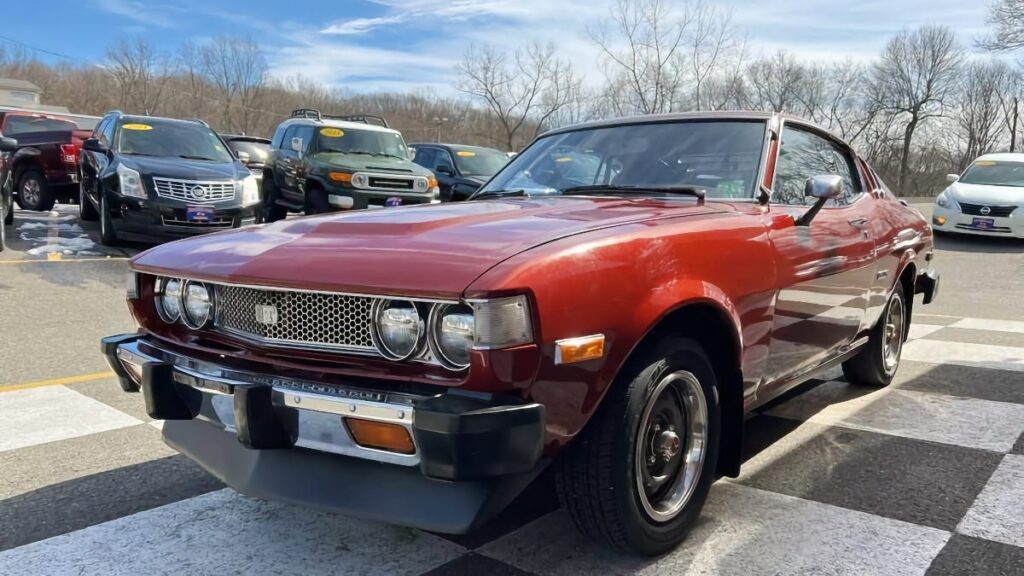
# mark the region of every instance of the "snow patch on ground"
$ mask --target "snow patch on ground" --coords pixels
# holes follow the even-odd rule
[[[70,224],[63,222],[50,223],[38,222],[30,222],[22,224],[18,227],[18,231],[48,230],[53,229],[59,232],[73,232],[77,233],[82,232],[82,228],[77,224]]]
[[[32,248],[26,251],[29,255],[37,256],[53,253],[59,253],[67,255],[72,255],[95,247],[95,243],[86,235],[81,235],[75,238],[55,238],[47,239],[48,243],[44,245]]]

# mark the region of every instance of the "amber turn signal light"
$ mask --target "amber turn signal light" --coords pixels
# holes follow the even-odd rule
[[[328,177],[333,181],[338,182],[349,183],[352,178],[352,174],[343,172],[329,172]]]
[[[346,417],[344,421],[347,429],[356,443],[363,447],[389,451],[404,454],[415,454],[415,447],[407,429],[401,425]]]
[[[555,364],[569,364],[603,357],[605,339],[604,335],[595,335],[556,341],[555,354]]]
[[[939,225],[945,225],[947,218],[943,216],[938,216],[933,220]]]

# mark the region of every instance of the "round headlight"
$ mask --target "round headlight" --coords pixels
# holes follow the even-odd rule
[[[416,307],[412,302],[399,300],[382,300],[377,303],[374,315],[374,339],[380,352],[385,356],[394,360],[403,360],[412,356],[420,349],[425,330],[424,323]]]
[[[414,181],[415,190],[420,191],[426,191],[429,186],[429,182],[427,178],[423,177],[417,177]]]
[[[353,187],[360,188],[364,188],[368,187],[368,175],[361,173],[354,173],[351,179],[351,183]]]
[[[213,305],[210,290],[202,283],[189,281],[184,284],[182,302],[183,306],[182,317],[186,325],[194,329],[203,328],[211,319]]]
[[[451,369],[462,369],[468,367],[470,362],[470,352],[474,343],[475,330],[474,315],[472,309],[468,306],[460,304],[438,305],[433,311],[431,326],[431,343],[435,353],[442,364]]]
[[[181,281],[177,279],[166,279],[163,284],[163,288],[157,298],[157,310],[162,320],[168,323],[174,323],[181,317]]]

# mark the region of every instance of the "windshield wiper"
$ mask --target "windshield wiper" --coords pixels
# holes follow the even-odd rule
[[[215,161],[217,159],[202,156],[192,155],[178,155],[179,158],[196,160]]]
[[[511,190],[490,190],[479,193],[468,198],[472,200],[490,197],[528,197],[531,195],[523,189],[513,189]]]
[[[653,186],[605,184],[601,185],[589,185],[569,187],[561,191],[563,195],[595,193],[620,193],[649,192],[659,194],[674,194],[692,196],[698,198],[698,204],[703,204],[705,200],[706,190],[702,187],[686,185],[682,186]]]

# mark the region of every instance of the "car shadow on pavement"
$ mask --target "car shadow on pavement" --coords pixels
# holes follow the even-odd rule
[[[934,238],[935,249],[953,252],[976,253],[1024,253],[1024,239],[1000,237],[979,236],[963,234],[937,233]]]

